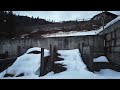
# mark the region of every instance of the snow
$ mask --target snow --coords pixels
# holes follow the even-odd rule
[[[103,27],[101,25],[100,29],[88,31],[84,32],[85,31],[77,31],[63,32],[61,31],[56,33],[50,34],[45,34],[41,36],[45,37],[61,37],[74,36],[81,36],[92,35],[96,35],[102,31],[103,31]],[[120,19],[119,15],[118,17],[114,19],[104,26],[104,29],[108,27],[113,24],[119,20],[120,20]]]
[[[119,15],[118,17],[114,19],[108,23],[104,26],[104,29],[115,23],[120,20],[120,19]],[[101,27],[98,31],[99,34],[102,30],[103,32],[103,28]]]
[[[58,61],[54,63],[59,63],[63,64],[67,66],[67,70],[80,70],[78,71],[86,69],[85,70],[87,69],[86,66],[82,61],[82,59],[80,55],[79,54],[79,50],[77,49],[73,49],[75,50],[59,50],[58,53],[61,54],[60,58],[64,58],[64,60],[62,61]],[[81,61],[81,62],[80,63],[80,61]]]
[[[107,58],[104,56],[99,56],[101,57],[95,58],[94,57],[93,62],[109,62]]]
[[[39,31],[39,29],[36,29],[30,33],[37,33],[35,32]]]
[[[60,57],[64,58],[64,60],[62,61],[58,61],[55,63],[61,63],[66,65],[67,69],[68,70],[57,74],[55,74],[52,72],[51,72],[46,75],[42,77],[38,77],[38,75],[34,75],[36,74],[34,72],[38,69],[40,65],[39,66],[40,60],[38,59],[41,55],[31,55],[31,53],[28,60],[28,57],[27,59],[28,55],[29,54],[21,55],[23,56],[18,58],[20,59],[17,59],[17,60],[12,66],[7,69],[7,72],[10,73],[15,74],[15,76],[21,73],[22,72],[26,73],[25,74],[25,76],[19,77],[12,77],[12,79],[32,79],[30,78],[35,79],[89,79],[104,78],[104,77],[97,75],[96,76],[93,72],[89,72],[86,67],[86,66],[82,61],[82,59],[78,49],[75,49],[71,50],[58,50],[58,53],[62,55]],[[32,50],[37,50],[35,49],[41,50],[38,48],[31,48],[33,49],[29,49],[28,52]],[[5,77],[3,78],[9,79],[11,79],[11,77]],[[2,74],[2,76],[4,75],[6,71],[3,71]],[[27,56],[24,56],[26,55],[27,55]],[[4,77],[0,77],[2,78]]]
[[[30,34],[24,34],[20,36],[22,37],[20,38],[24,38]]]
[[[120,19],[119,15],[118,17],[109,22],[105,27],[106,28],[120,20]]]
[[[113,70],[109,69],[101,69],[99,72],[95,72],[95,74],[100,75],[107,78],[112,79],[120,79],[120,72],[117,72]]]
[[[28,49],[28,51],[26,53],[19,57],[17,59],[13,64],[12,66],[8,67],[9,68],[5,71],[7,74],[11,74],[15,76],[16,76],[22,73],[24,73],[25,77],[26,75],[30,75],[35,74],[35,73],[38,69],[40,66],[40,59],[41,55],[39,54],[26,54],[32,51],[36,50],[40,51],[42,49],[37,47],[36,47],[34,48]],[[44,56],[48,56],[49,54],[48,50],[45,50],[44,54],[45,52]],[[3,75],[2,73],[2,76],[0,75],[1,78]]]
[[[37,47],[29,49],[26,53],[19,57],[17,59],[13,64],[12,66],[11,66],[7,69],[0,73],[0,79],[109,79],[120,78],[120,72],[118,72],[108,69],[103,69],[99,72],[92,72],[88,71],[87,67],[86,66],[83,62],[82,59],[81,54],[80,54],[78,49],[68,50],[58,50],[58,53],[62,56],[58,56],[60,57],[64,59],[65,60],[59,61],[54,62],[56,63],[60,63],[64,65],[67,69],[67,70],[60,73],[54,74],[54,72],[53,71],[43,76],[39,77],[40,76],[34,73],[38,70],[38,69],[40,66],[40,54],[27,54],[30,52],[36,50],[34,51],[38,50],[36,51],[41,51],[41,48]],[[6,73],[6,72],[10,74],[14,74],[15,76],[13,77],[3,77]],[[45,56],[49,55],[49,50],[46,50],[45,48]],[[18,77],[14,77],[20,74],[20,73],[24,73],[24,76]],[[106,60],[104,59],[107,59],[103,56],[100,57],[96,60],[101,59]]]
[[[41,51],[41,48],[37,47],[32,48],[28,49],[26,53],[24,54],[26,54],[33,51]],[[44,49],[44,53],[45,51],[44,56],[48,56],[49,55],[49,51],[50,50]]]
[[[82,32],[80,31],[75,31],[65,32],[61,32],[61,31],[56,33],[50,34],[41,35],[44,37],[59,37],[72,36],[79,36],[92,35],[96,35],[98,32],[98,30],[93,30],[91,31]]]

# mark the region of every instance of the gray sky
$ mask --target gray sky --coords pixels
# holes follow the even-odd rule
[[[53,20],[57,21],[55,22],[62,21],[72,20],[79,19],[86,19],[91,18],[95,15],[102,12],[103,11],[13,11],[13,13],[26,16],[26,15],[32,17],[33,16],[34,17],[38,17],[39,15],[39,18],[47,19],[48,21],[48,19]],[[120,11],[108,11],[115,14],[120,15]]]

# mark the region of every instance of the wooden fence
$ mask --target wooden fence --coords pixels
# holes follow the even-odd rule
[[[58,57],[59,54],[57,53],[57,49],[56,45],[52,46],[51,44],[50,47],[50,56],[44,57],[44,48],[41,48],[41,61],[40,65],[41,63],[40,70],[40,76],[43,76],[49,72],[53,71],[54,73],[58,73],[66,70],[67,69],[63,67],[61,67],[65,65],[57,64],[53,63],[58,60],[62,60],[63,59]]]

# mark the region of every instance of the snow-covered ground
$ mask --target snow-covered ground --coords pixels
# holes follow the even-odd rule
[[[33,53],[28,54],[29,52],[34,51],[41,51],[41,48],[37,47],[35,47],[30,49],[29,49],[26,53],[19,57],[17,59],[13,64],[12,66],[8,67],[8,69],[4,71],[3,72],[3,74],[0,74],[0,78],[1,77],[5,74],[4,73],[15,75],[13,76],[17,76],[21,74],[22,73],[24,73],[25,76],[28,76],[33,74],[37,71],[40,66],[40,59],[41,55],[39,54],[31,54]],[[45,49],[44,52],[45,53],[44,56],[48,56],[49,55],[49,51]]]
[[[101,29],[96,30],[86,31],[87,32],[82,31],[78,31],[64,32],[59,32],[51,34],[47,34],[41,36],[45,37],[60,37],[73,36],[79,36],[92,35],[96,35],[102,31],[103,31],[103,27],[99,28]],[[119,20],[120,20],[120,19],[119,15],[118,17],[111,21],[107,24],[106,25],[105,27],[104,25],[104,29],[108,27],[113,24]]]
[[[120,79],[120,72],[117,72],[113,70],[107,69],[101,69],[99,72],[95,72],[95,74],[103,76],[110,79]]]
[[[40,77],[36,73],[36,72],[40,66],[40,54],[28,54],[29,52],[34,51],[41,51],[41,49],[37,47],[29,49],[26,53],[19,57],[17,59],[13,64],[12,66],[11,66],[7,69],[0,73],[0,78],[3,79],[120,79],[120,72],[112,71],[114,70],[104,69],[99,72],[93,72],[95,73],[88,71],[88,70],[86,66],[83,62],[80,54],[78,49],[68,50],[58,50],[58,53],[62,55],[58,57],[64,58],[64,60],[62,61],[57,61],[54,63],[61,63],[65,65],[67,69],[66,71],[60,73],[54,74],[54,72],[51,72],[44,76]],[[10,74],[14,74],[14,77],[2,77],[7,73]],[[45,56],[48,56],[49,54],[49,50],[46,50],[45,48]],[[20,74],[20,73],[24,73],[24,76],[19,77],[15,77],[16,76]],[[100,56],[99,60],[101,58]],[[103,57],[102,58],[103,60]]]
[[[60,37],[73,36],[79,36],[92,35],[96,35],[98,32],[98,30],[91,30],[93,31],[88,31],[84,32],[83,30],[83,32],[79,31],[76,31],[64,32],[61,31],[56,33],[50,34],[41,35],[44,37]]]
[[[95,58],[94,57],[93,62],[109,62],[107,58],[104,56],[99,56],[101,57]]]

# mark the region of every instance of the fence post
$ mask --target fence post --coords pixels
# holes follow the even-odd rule
[[[82,45],[81,48],[82,46],[81,53],[83,53],[83,51],[84,43],[80,44]]]
[[[50,56],[52,53],[52,45],[50,43]]]
[[[53,62],[56,60],[57,56],[57,48],[55,44],[54,47],[54,57]]]
[[[50,45],[50,57],[47,63],[46,64],[46,72],[50,72],[52,69],[53,56],[53,48],[51,44]]]
[[[19,45],[18,47],[18,51],[17,49],[18,54],[17,54],[19,57],[20,53],[20,49],[21,49]]]
[[[54,51],[52,45],[50,43],[50,60],[53,61],[54,57]]]
[[[41,48],[41,55],[40,68],[40,76],[43,76],[44,74],[44,48]]]
[[[81,43],[78,43],[78,48],[81,53],[80,44]]]

